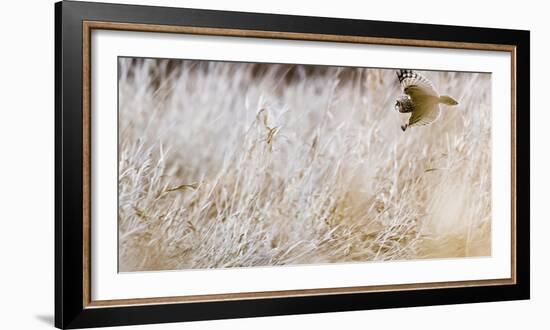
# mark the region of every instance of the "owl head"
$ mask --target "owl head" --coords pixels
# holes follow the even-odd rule
[[[394,106],[395,110],[399,111],[400,112],[406,112],[405,110],[407,109],[411,102],[411,100],[409,96],[407,95],[400,95],[396,100],[396,102]]]

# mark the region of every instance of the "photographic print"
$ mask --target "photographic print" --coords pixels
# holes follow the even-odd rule
[[[55,5],[55,215],[55,325],[62,329],[333,312],[526,299],[530,298],[529,117],[530,32],[518,30],[194,9],[63,1]]]
[[[491,256],[491,73],[426,71],[409,68],[373,68],[119,57],[118,98],[118,146],[119,154],[118,203],[119,271],[124,272],[318,264]]]

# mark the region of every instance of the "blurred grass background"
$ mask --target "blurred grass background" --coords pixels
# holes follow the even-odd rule
[[[441,118],[431,126],[418,127],[402,132],[400,126],[408,116],[393,110],[395,99],[401,92],[394,70],[320,66],[119,58],[119,271],[266,266],[277,265],[483,256],[491,254],[491,74],[419,71],[431,80],[441,94],[449,94],[459,101],[459,107],[444,108]]]

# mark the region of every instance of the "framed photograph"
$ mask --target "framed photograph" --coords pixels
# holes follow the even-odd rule
[[[55,325],[61,329],[230,318],[529,299],[529,31],[311,17],[63,1],[56,4],[56,296]]]

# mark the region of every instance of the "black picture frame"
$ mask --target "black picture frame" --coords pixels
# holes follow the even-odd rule
[[[387,308],[529,299],[530,281],[529,237],[530,201],[530,143],[529,138],[530,98],[530,31],[373,21],[174,8],[63,1],[55,4],[55,240],[55,326],[59,328],[78,328],[219,319],[361,310]],[[156,303],[122,306],[86,307],[86,262],[83,241],[87,228],[81,220],[88,208],[83,201],[86,197],[85,158],[84,139],[85,133],[83,105],[84,72],[83,31],[85,21],[94,21],[171,26],[186,26],[202,28],[266,31],[304,34],[398,39],[403,40],[435,41],[460,44],[477,43],[496,45],[509,45],[515,47],[515,129],[515,195],[515,265],[516,279],[514,284],[489,285],[333,294],[177,303]]]

